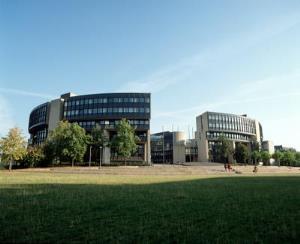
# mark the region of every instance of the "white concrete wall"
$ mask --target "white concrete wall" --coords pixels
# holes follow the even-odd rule
[[[58,99],[51,101],[49,107],[49,113],[48,120],[49,118],[48,125],[48,130],[49,132],[53,130],[57,127],[58,123],[58,122],[62,120],[63,101],[61,99]]]

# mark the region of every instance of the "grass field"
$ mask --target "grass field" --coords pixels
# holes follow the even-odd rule
[[[160,242],[167,243],[219,242],[226,243],[285,243],[300,242],[300,176],[220,176],[216,177],[194,176],[117,176],[86,174],[0,172],[0,243],[11,242],[54,242],[67,243],[71,242],[154,243]]]

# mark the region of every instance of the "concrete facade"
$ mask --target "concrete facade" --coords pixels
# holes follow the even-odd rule
[[[257,143],[260,147],[262,142],[263,136],[262,127],[258,121],[253,119],[248,118],[246,115],[238,115],[222,113],[210,112],[205,112],[196,118],[197,131],[196,132],[196,139],[198,142],[198,157],[200,162],[215,161],[215,154],[214,150],[215,146],[218,142],[218,138],[222,135],[229,139],[232,150],[234,150],[237,142],[245,144],[250,150]],[[229,158],[228,160],[232,161],[234,158]]]
[[[271,141],[263,141],[262,143],[262,147],[260,148],[264,151],[268,151],[267,152],[272,155],[273,153],[274,155],[275,150],[274,143]]]

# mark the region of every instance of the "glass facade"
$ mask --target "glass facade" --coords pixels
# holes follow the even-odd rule
[[[150,128],[151,106],[151,97],[149,93],[112,93],[108,94],[99,94],[76,96],[67,95],[67,94],[62,95],[61,104],[61,115],[60,120],[66,120],[72,123],[78,123],[81,127],[85,128],[88,133],[98,124],[101,127],[109,132],[110,136],[112,136],[117,126],[123,118],[127,119],[131,125],[135,127],[141,143],[145,143],[147,140],[147,132]],[[48,116],[51,105],[51,103],[46,103],[37,107],[31,112],[29,120],[29,132],[31,136],[30,141],[31,144],[40,144],[47,138],[48,132]],[[142,155],[143,153],[139,147],[138,154]]]
[[[29,118],[29,123],[30,143],[32,144],[36,144],[38,145],[42,143],[46,139],[48,134],[47,125],[47,119],[49,107],[49,103],[45,103],[41,105],[40,105],[32,110],[32,111]]]
[[[227,114],[212,113],[208,113],[208,128],[209,130],[230,131],[245,133],[250,134],[256,134],[256,130],[255,121],[246,117]]]
[[[151,159],[153,163],[173,163],[173,134],[174,133],[166,131],[168,132],[164,132],[151,135]]]

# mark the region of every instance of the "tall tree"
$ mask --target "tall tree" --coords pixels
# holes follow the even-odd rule
[[[29,146],[27,149],[26,154],[22,160],[23,166],[24,167],[33,167],[42,166],[42,163],[44,163],[45,156],[44,153],[43,146],[39,146],[37,145],[35,146]]]
[[[74,160],[82,161],[84,155],[86,151],[87,145],[89,138],[86,134],[85,129],[81,127],[76,123],[70,123],[67,121],[61,121],[58,125],[50,134],[47,140],[48,145],[52,150],[54,156],[59,158],[66,157],[70,159],[72,163],[72,166],[74,166]]]
[[[100,158],[103,154],[103,148],[108,146],[109,144],[109,138],[105,135],[105,131],[97,124],[92,130],[91,132],[91,136],[90,145],[94,146],[96,149],[96,153],[98,148],[101,155],[100,157],[99,155],[99,162],[101,162],[101,158]]]
[[[236,146],[235,151],[235,155],[234,153],[235,158],[237,161],[237,162],[246,164],[249,158],[249,152],[247,146],[241,143],[237,143]]]
[[[218,144],[216,145],[215,152],[217,157],[217,161],[219,161],[223,163],[227,163],[229,159],[229,158],[232,154],[232,149],[230,145],[230,141],[223,135],[221,135],[218,139]]]
[[[280,166],[281,160],[283,157],[283,153],[279,151],[276,151],[272,156],[272,157],[275,161],[278,166]]]
[[[135,130],[129,123],[126,119],[122,119],[120,123],[117,127],[117,133],[113,139],[112,144],[113,147],[116,151],[119,156],[124,157],[125,164],[126,166],[126,161],[132,154],[136,152],[137,148],[137,144],[135,143],[139,140],[138,139],[135,135]]]
[[[13,170],[12,169],[13,162],[17,162],[15,161],[20,160],[25,156],[26,152],[26,141],[22,134],[20,129],[16,127],[11,129],[10,129],[7,136],[2,138],[0,141],[0,149],[2,152],[2,158],[4,162],[6,162],[5,161],[9,163],[9,170]]]
[[[270,164],[270,160],[271,156],[267,151],[262,151],[261,154],[261,158],[264,164],[265,165],[269,165]]]
[[[283,154],[281,161],[283,165],[288,166],[293,166],[295,164],[296,160],[296,153],[292,151],[288,150],[290,151],[285,151]]]
[[[261,153],[257,150],[253,151],[251,153],[251,158],[254,165],[258,164],[257,163],[261,158]]]

